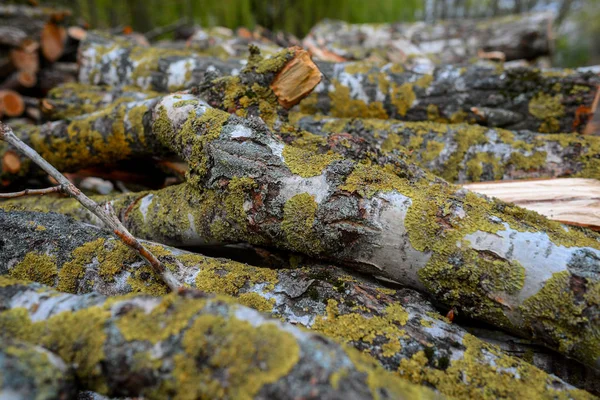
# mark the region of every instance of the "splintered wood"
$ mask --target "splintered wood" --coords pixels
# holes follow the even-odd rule
[[[285,66],[277,75],[271,83],[271,87],[277,97],[280,104],[286,108],[290,108],[298,103],[311,92],[321,80],[321,73],[318,68],[313,62],[308,52],[298,47],[293,48],[295,55],[293,59],[285,65]]]
[[[535,211],[551,219],[568,224],[588,227],[600,231],[600,181],[592,179],[566,178],[562,179],[507,181],[477,183],[462,185],[467,189],[508,202],[513,203],[527,209]]]

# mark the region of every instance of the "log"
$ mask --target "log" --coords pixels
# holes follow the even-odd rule
[[[22,91],[34,87],[37,83],[37,76],[35,72],[26,70],[21,70],[14,73],[5,80],[0,86],[0,90],[9,89],[15,91]]]
[[[0,107],[5,115],[12,117],[16,117],[21,115],[25,110],[25,104],[22,96],[18,93],[12,90],[0,90]]]
[[[39,56],[36,48],[34,45],[33,49],[27,49],[19,48],[11,49],[10,54],[11,61],[14,66],[17,70],[32,71],[37,72],[39,69]]]
[[[79,51],[80,68],[78,82],[85,84],[116,86],[135,86],[141,89],[168,92],[185,89],[202,82],[205,74],[212,71],[221,75],[236,75],[244,67],[240,60],[222,61],[217,58],[202,56],[190,50],[174,50],[162,48],[148,48],[136,46],[124,40],[113,37],[108,37],[88,32],[87,36],[81,43]],[[118,53],[119,57],[115,58],[109,56],[111,51]]]
[[[47,119],[52,120],[66,119],[88,114],[106,107],[115,105],[121,103],[136,102],[160,96],[159,93],[151,91],[141,91],[126,87],[109,88],[101,86],[86,85],[74,82],[58,85],[47,93],[47,97],[43,99],[41,109]]]
[[[534,399],[560,393],[567,396],[583,395],[555,377],[547,375],[525,362],[505,355],[440,316],[426,299],[415,291],[407,288],[391,289],[369,278],[348,272],[332,265],[321,265],[305,260],[300,261],[301,268],[272,270],[222,259],[215,259],[153,243],[145,242],[182,281],[205,292],[234,296],[238,302],[281,319],[285,322],[315,330],[343,341],[372,356],[386,369],[396,372],[400,366],[406,378],[420,377],[418,383],[427,383],[447,396],[481,398],[487,393],[502,397],[512,397],[527,391]],[[0,210],[0,228],[8,234],[0,260],[2,276],[12,275],[46,284],[62,291],[81,295],[93,292],[108,296],[122,295],[138,292],[154,295],[166,293],[167,287],[145,267],[140,265],[136,257],[111,235],[87,224],[79,223],[63,215],[25,212],[4,212]],[[52,273],[38,274],[34,268],[27,269],[28,260],[39,259],[41,253],[55,262]],[[564,365],[564,373],[587,371],[583,367],[556,356],[548,366]],[[487,377],[496,375],[496,366],[500,364],[513,366],[503,369],[497,381],[490,381]],[[593,370],[589,380],[581,383],[593,386]],[[542,361],[552,359],[538,350]],[[510,380],[511,385],[507,387],[500,385],[503,380]],[[416,362],[426,353],[426,363]],[[478,368],[463,369],[470,362]]]
[[[75,385],[66,364],[56,355],[41,347],[3,337],[0,341],[0,369],[2,378],[0,382],[0,398],[5,399],[23,400],[32,399],[63,399],[70,398],[76,394]]]
[[[286,144],[258,118],[246,119],[213,109],[193,95],[180,93],[162,97],[143,122],[151,125],[157,140],[188,162],[187,183],[147,194],[140,198],[114,198],[111,203],[135,236],[178,245],[205,245],[243,242],[293,251],[333,262],[423,291],[442,303],[471,317],[525,337],[535,337],[549,346],[594,368],[600,368],[600,351],[596,346],[598,340],[595,293],[598,282],[596,275],[585,272],[600,267],[600,236],[591,232],[569,228],[516,206],[482,197],[450,184],[399,158],[395,166],[381,167],[344,159],[337,155],[312,153]],[[65,207],[53,203],[54,210],[77,210],[64,202]],[[43,200],[36,199],[36,207],[42,207]]]
[[[303,41],[303,45],[316,55],[327,61],[360,60],[372,58],[401,63],[411,56],[426,56],[442,64],[467,62],[481,52],[500,52],[506,60],[529,59],[550,55],[552,46],[551,28],[553,19],[551,13],[533,13],[498,17],[484,20],[463,19],[437,21],[433,24],[424,22],[381,24],[351,24],[341,21],[325,20],[314,26]]]
[[[515,130],[523,129],[547,133],[582,132],[597,107],[594,101],[599,91],[600,77],[590,72],[564,71],[545,71],[529,68],[517,68],[504,70],[488,63],[463,66],[439,66],[430,74],[424,74],[405,69],[401,64],[383,64],[362,61],[342,64],[318,63],[319,68],[328,79],[320,84],[300,105],[300,111],[306,114],[321,114],[333,117],[391,118],[409,121],[428,121],[448,123],[466,122]]]
[[[230,29],[223,27],[214,27],[210,28],[198,28],[194,33],[187,41],[187,47],[200,53],[224,59],[233,58],[246,58],[248,55],[248,48],[250,44],[259,48],[262,54],[269,56],[274,55],[283,49],[281,46],[269,40],[262,38],[255,38],[252,34],[248,35],[243,30],[237,34]],[[289,44],[283,47],[289,47]]]
[[[426,399],[443,398],[429,389],[412,384],[392,375],[355,350],[340,345],[328,338],[267,318],[255,310],[235,304],[229,296],[208,297],[194,290],[160,297],[141,295],[108,298],[96,294],[82,295],[62,294],[38,284],[27,283],[9,278],[0,278],[2,282],[0,289],[0,324],[3,336],[13,337],[54,350],[68,364],[76,367],[75,374],[81,390],[91,390],[107,396],[137,396],[153,398],[241,398],[252,399],[314,397],[329,399],[345,397],[356,398]],[[159,324],[165,329],[155,330]]]
[[[331,150],[343,154],[346,158],[371,159],[381,165],[388,163],[387,157],[397,151],[410,153],[409,160],[450,182],[461,183],[483,181],[569,177],[600,178],[599,160],[600,140],[596,136],[567,134],[543,134],[527,131],[515,131],[464,124],[445,124],[433,122],[405,122],[394,120],[336,118],[297,114],[291,114],[290,119],[301,129],[327,139],[327,145]],[[287,142],[298,145],[302,143],[302,136],[283,135]]]
[[[478,183],[463,185],[466,189],[518,205],[537,212],[551,219],[574,225],[600,230],[600,181],[592,179],[572,179],[533,180],[500,182]]]
[[[41,37],[40,41],[42,53],[46,60],[52,63],[58,60],[63,55],[65,48],[67,36],[67,30],[63,27],[52,20],[45,24],[45,25],[41,32]]]

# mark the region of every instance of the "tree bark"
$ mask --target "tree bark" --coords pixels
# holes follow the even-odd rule
[[[324,21],[314,26],[302,43],[316,54],[327,53],[348,60],[363,60],[370,57],[395,62],[402,61],[411,55],[426,56],[445,64],[466,62],[477,55],[478,51],[498,51],[504,53],[507,60],[532,59],[551,54],[551,35],[552,15],[547,13],[536,13],[495,18],[484,21],[467,19],[439,21],[432,25],[424,22],[383,24],[351,24],[340,21]],[[328,61],[334,61],[330,57],[326,57]]]
[[[302,112],[308,114],[323,114],[331,117],[392,118],[409,121],[466,122],[515,130],[525,129],[547,133],[582,131],[593,114],[596,106],[594,101],[599,89],[600,77],[592,73],[573,71],[544,71],[529,68],[499,69],[489,64],[475,64],[465,67],[447,65],[438,67],[429,75],[402,69],[398,64],[380,65],[363,61],[354,63],[340,64],[318,63],[322,73],[327,77],[299,107]]]
[[[0,336],[0,377],[0,398],[15,400],[42,399],[63,399],[70,398],[75,395],[75,386],[71,375],[65,363],[57,356],[41,347],[3,337]]]
[[[565,227],[519,207],[482,197],[447,183],[400,159],[395,166],[382,167],[350,161],[333,154],[316,154],[286,144],[259,119],[246,119],[213,109],[189,93],[162,97],[147,117],[157,140],[187,161],[190,167],[186,184],[135,196],[129,195],[110,201],[135,236],[178,245],[204,245],[243,242],[289,250],[324,259],[415,288],[472,317],[527,337],[537,337],[549,346],[594,368],[600,367],[600,350],[597,346],[598,305],[596,301],[600,263],[600,239],[594,233]],[[36,198],[36,208],[43,202]]]
[[[141,396],[151,398],[279,398],[316,397],[326,399],[342,398],[442,398],[426,388],[411,384],[387,372],[354,349],[346,348],[323,336],[268,319],[258,312],[236,304],[227,296],[208,297],[195,290],[157,298],[146,295],[107,298],[98,294],[80,295],[62,294],[39,285],[1,277],[2,283],[0,290],[0,325],[3,336],[14,337],[53,350],[69,364],[78,366],[75,373],[82,390],[90,390],[110,396]]]
[[[450,182],[459,183],[501,180],[577,177],[600,179],[600,138],[596,136],[567,134],[543,134],[527,131],[515,131],[464,124],[444,124],[433,122],[405,122],[392,120],[335,118],[297,114],[290,117],[299,128],[325,138],[331,149],[342,153],[346,158],[361,159],[366,155],[381,154],[374,159],[383,166],[385,157],[398,151],[409,153],[411,161]],[[298,138],[285,138],[293,144]]]
[[[401,368],[401,375],[420,384],[426,383],[448,396],[478,398],[484,397],[485,390],[497,397],[515,397],[528,393],[535,398],[551,397],[557,391],[569,396],[581,393],[553,376],[547,375],[523,361],[505,355],[439,315],[428,301],[416,291],[407,288],[390,289],[372,279],[345,271],[335,266],[297,259],[302,268],[272,270],[222,259],[211,258],[158,244],[145,242],[174,273],[179,279],[204,292],[233,296],[242,304],[270,314],[286,322],[312,329],[351,345],[375,358],[385,368],[394,372]],[[0,210],[0,226],[7,235],[0,258],[0,274],[32,280],[57,288],[62,291],[81,295],[92,292],[110,296],[140,292],[153,295],[166,294],[167,287],[123,245],[111,235],[87,224],[76,222],[65,216],[51,213],[7,212]],[[563,365],[563,373],[585,371],[584,366],[538,351],[538,363],[546,362],[547,368]],[[50,272],[43,273],[33,265],[41,266],[40,258],[51,259]],[[499,373],[499,380],[488,380],[488,374],[496,375],[496,365],[507,365]],[[586,385],[593,386],[594,375],[592,371]],[[508,388],[501,385],[504,380],[512,382]],[[468,364],[475,368],[465,369]]]

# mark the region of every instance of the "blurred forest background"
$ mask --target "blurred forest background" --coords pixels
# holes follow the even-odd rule
[[[425,20],[432,23],[439,19],[478,18],[547,10],[555,13],[555,50],[552,64],[557,67],[572,67],[600,64],[600,0],[369,0],[177,0],[48,0],[39,2],[44,5],[64,6],[69,8],[92,28],[130,27],[139,32],[145,33],[156,27],[163,26],[182,19],[191,24],[199,24],[205,27],[214,26],[223,26],[234,29],[241,26],[252,28],[257,24],[271,30],[281,30],[292,33],[301,38],[319,21],[325,18],[338,19],[353,23],[370,23]]]

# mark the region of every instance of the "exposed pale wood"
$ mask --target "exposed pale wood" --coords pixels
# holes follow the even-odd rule
[[[14,174],[18,173],[21,167],[21,162],[19,157],[13,150],[8,150],[2,158],[2,168]]]
[[[563,179],[531,180],[508,181],[479,183],[463,185],[467,189],[503,200],[537,212],[550,218],[567,224],[591,227],[595,229],[600,229],[600,181],[592,179],[570,178]]]
[[[321,74],[318,68],[312,61],[308,52],[298,47],[294,47],[295,57],[289,62],[284,67],[277,75],[271,84],[271,87],[276,95],[280,104],[284,107],[289,108],[295,105],[308,95],[321,80]]]
[[[24,49],[21,48],[17,49],[12,49],[10,52],[10,58],[12,63],[16,69],[20,70],[37,71],[39,68],[39,58],[37,50],[31,51],[28,49]]]

